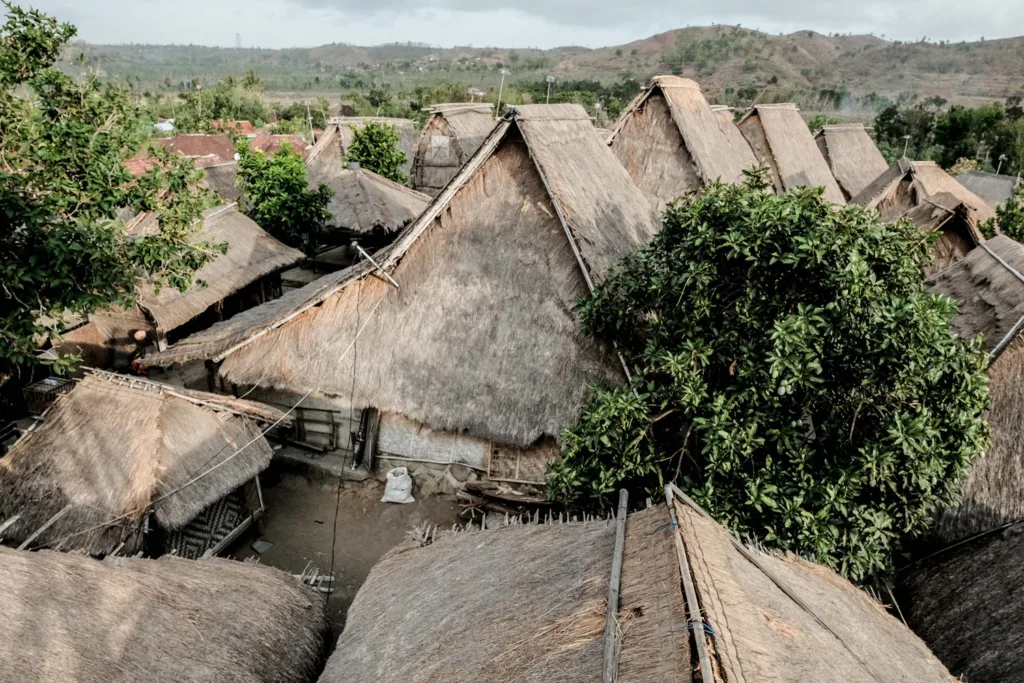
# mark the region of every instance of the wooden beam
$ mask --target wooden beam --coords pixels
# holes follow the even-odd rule
[[[72,509],[70,503],[54,515],[43,525],[25,540],[18,548],[18,550],[24,550],[39,536],[47,529]]]
[[[617,618],[622,565],[624,550],[624,541],[626,521],[628,510],[628,490],[622,489],[619,494],[619,501],[616,522],[616,534],[607,607],[604,644],[604,659],[602,683],[614,683],[616,678],[618,658],[618,629]]]

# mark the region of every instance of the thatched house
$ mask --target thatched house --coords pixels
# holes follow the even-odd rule
[[[624,112],[607,139],[612,151],[659,213],[675,198],[697,190],[716,179],[732,183],[742,180],[744,170],[757,165],[758,161],[736,125],[710,108],[698,84],[691,80],[674,76],[659,76],[654,79],[651,87],[639,95]]]
[[[1019,396],[1024,377],[1024,246],[1001,234],[979,246],[957,264],[937,274],[927,282],[932,291],[955,299],[960,311],[952,326],[964,340],[982,336],[990,357],[991,406],[986,416],[991,432],[992,447],[986,456],[975,461],[962,486],[962,502],[939,513],[935,542],[943,549],[909,568],[903,576],[904,598],[901,602],[909,622],[953,672],[971,682],[1019,681],[1024,670],[1024,604],[1016,597],[1024,588],[1020,567],[1024,562],[1024,545],[1021,524],[1024,519],[1024,444],[1021,440],[1024,408]],[[963,625],[949,630],[950,622]]]
[[[791,556],[771,555],[739,544],[725,530],[693,506],[673,502],[630,515],[625,523],[615,616],[608,631],[607,608],[616,560],[617,527],[604,521],[548,525],[524,524],[489,530],[442,534],[426,547],[404,546],[386,555],[371,572],[348,612],[346,627],[319,683],[414,683],[443,680],[506,683],[588,683],[604,680],[632,683],[691,682],[763,683],[768,681],[952,683],[949,674],[918,638],[869,596],[828,569]]]
[[[821,155],[810,131],[795,104],[768,104],[754,106],[737,124],[759,161],[768,169],[775,189],[780,193],[799,187],[824,187],[824,199],[836,204],[845,204],[846,200],[827,164]]]
[[[456,175],[463,166],[476,152],[494,128],[496,124],[491,104],[452,103],[437,105],[432,109],[419,138],[414,157],[411,181],[414,188],[431,196],[436,196]]]
[[[370,122],[393,126],[400,135],[398,147],[406,156],[406,162],[402,165],[401,170],[406,176],[410,175],[420,133],[413,121],[408,119],[381,117],[331,117],[327,123],[338,126],[341,139],[342,151],[346,153],[352,141],[355,130]]]
[[[68,350],[82,353],[90,365],[97,367],[123,366],[135,348],[134,333],[140,330],[146,332],[148,341],[162,347],[188,333],[274,297],[280,290],[279,273],[305,258],[301,252],[286,246],[261,229],[258,225],[239,211],[235,204],[208,210],[196,238],[228,245],[228,253],[217,256],[196,273],[196,284],[185,292],[167,286],[158,291],[150,284],[143,285],[136,305],[129,310],[110,310],[91,315],[88,324],[64,335],[64,343]],[[128,225],[129,233],[140,238],[158,227],[154,215],[142,215]]]
[[[923,233],[941,233],[934,247],[932,272],[937,272],[959,261],[984,240],[980,227],[982,223],[996,216],[992,207],[961,185],[934,162],[917,162],[904,158],[894,164],[852,199],[850,203],[876,209],[884,220],[893,221],[906,217],[912,220]]]
[[[172,558],[153,560],[118,557],[99,561],[78,554],[18,551],[0,547],[0,572],[4,586],[0,600],[0,679],[25,683],[312,683],[323,659],[324,600],[278,570],[219,559],[194,561]]]
[[[578,105],[522,106],[500,123],[472,160],[423,213],[392,245],[373,256],[381,270],[366,262],[318,281],[184,340],[144,362],[164,365],[206,358],[220,363],[220,378],[239,387],[259,385],[252,397],[281,405],[314,391],[302,406],[335,411],[339,446],[359,426],[346,426],[350,409],[376,408],[381,414],[378,448],[387,457],[467,465],[494,478],[541,483],[561,430],[578,418],[593,385],[625,382],[622,365],[583,334],[572,306],[620,258],[656,233],[656,223],[647,202],[595,132],[584,109]]]
[[[37,427],[18,441],[0,463],[0,524],[17,517],[3,532],[5,542],[99,554],[145,552],[151,555],[169,553],[192,558],[219,552],[264,512],[257,475],[269,464],[272,452],[258,425],[282,422],[285,414],[262,405],[105,372],[91,371],[69,392],[58,397]]]
[[[846,199],[850,200],[861,192],[872,182],[887,170],[888,164],[862,124],[827,125],[815,134],[815,139],[820,151]]]
[[[1000,206],[1007,201],[1021,184],[1020,176],[1001,175],[979,171],[969,171],[956,177],[957,181],[971,192],[980,197],[993,207]]]
[[[306,156],[304,161],[307,171],[307,176],[310,186],[315,187],[322,182],[328,182],[346,168],[345,158],[340,127],[336,124],[332,124],[324,131]]]
[[[711,110],[715,113],[723,125],[731,123],[735,123],[735,117],[731,108],[726,105],[710,105]]]

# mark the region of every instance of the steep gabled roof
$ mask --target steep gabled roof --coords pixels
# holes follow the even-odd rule
[[[334,178],[324,180],[335,193],[328,207],[332,216],[331,224],[336,227],[362,233],[368,233],[378,229],[387,232],[397,232],[418,217],[431,201],[430,197],[398,184],[370,171],[357,168],[341,170]]]
[[[18,551],[0,547],[0,574],[5,589],[0,593],[0,670],[7,681],[67,683],[185,683],[311,683],[321,661],[326,620],[323,600],[280,570],[216,558],[198,561],[167,557],[158,560],[117,557],[100,561],[74,553]]]
[[[741,119],[738,126],[760,162],[769,169],[776,191],[783,192],[799,187],[824,187],[824,199],[836,204],[846,204],[845,198],[815,143],[812,135],[795,104],[771,104],[756,106]]]
[[[205,508],[255,476],[269,464],[272,453],[256,422],[284,421],[284,414],[260,404],[93,370],[67,394],[60,397],[50,409],[41,425],[17,442],[8,455],[0,460],[0,519],[21,515],[17,522],[3,533],[7,541],[22,542],[65,507],[71,508],[32,542],[35,548],[60,545],[63,550],[80,549],[93,553],[110,553],[123,541],[131,554],[141,547],[143,522],[151,510],[162,527],[169,531],[183,527]],[[216,464],[217,469],[167,498],[160,499]]]
[[[717,179],[731,183],[740,182],[746,169],[757,165],[758,161],[737,126],[708,105],[698,84],[691,80],[674,76],[658,76],[653,81],[651,87],[639,95],[623,113],[607,139],[613,151],[641,189],[659,211],[668,202]]]
[[[998,175],[981,171],[969,171],[955,178],[958,182],[970,191],[983,199],[993,207],[1003,205],[1021,183],[1019,176]]]
[[[220,374],[229,381],[294,389],[301,387],[344,398],[352,397],[353,357],[358,355],[356,402],[407,416],[437,429],[466,430],[481,438],[526,447],[545,435],[553,437],[577,416],[593,384],[622,382],[622,370],[583,335],[571,305],[605,275],[610,265],[655,234],[657,224],[643,196],[595,133],[585,111],[577,105],[539,105],[519,108],[498,126],[471,161],[409,228],[374,258],[402,287],[398,290],[376,275],[368,262],[329,276],[187,339],[146,360],[153,365],[199,358],[224,359]],[[257,355],[264,369],[251,375]]]
[[[833,175],[848,200],[857,195],[883,173],[887,170],[888,164],[862,124],[846,124],[840,125],[826,126],[815,135],[819,149],[826,160]]]
[[[407,119],[384,117],[331,117],[328,122],[338,126],[341,139],[342,150],[347,151],[352,142],[354,131],[371,122],[394,126],[400,136],[398,147],[406,156],[406,162],[402,165],[401,169],[404,174],[409,175],[412,165],[419,136],[419,132],[412,120]]]

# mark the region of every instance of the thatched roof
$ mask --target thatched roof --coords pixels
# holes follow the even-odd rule
[[[795,104],[757,105],[740,120],[738,126],[760,162],[769,169],[776,191],[783,192],[798,187],[824,187],[824,199],[836,204],[846,204],[846,199],[816,144],[812,135]]]
[[[636,98],[619,119],[608,138],[612,150],[633,179],[659,212],[672,200],[717,179],[732,183],[741,181],[744,170],[759,163],[736,125],[711,109],[697,83],[688,79],[671,76],[659,76],[654,79],[651,87]]]
[[[338,176],[345,168],[344,152],[339,125],[333,124],[326,129],[309,152],[304,161],[307,171],[307,176],[310,186],[316,188],[321,182],[325,183]]]
[[[402,172],[406,175],[410,174],[419,136],[419,132],[414,122],[408,119],[381,117],[335,117],[330,119],[328,123],[338,125],[341,138],[342,150],[346,152],[351,143],[354,130],[363,127],[366,123],[371,122],[394,126],[400,134],[398,149],[406,154],[406,161],[401,168]]]
[[[492,106],[488,104],[452,103],[434,106],[418,140],[412,172],[412,182],[414,187],[432,196],[440,192],[455,176],[461,168],[479,149],[496,125]]]
[[[374,275],[368,263],[329,276],[191,337],[146,360],[151,364],[183,362],[197,358],[224,359],[220,376],[231,382],[327,394],[348,400],[353,394],[353,363],[357,363],[355,398],[360,406],[373,406],[443,430],[464,431],[496,442],[528,447],[545,435],[553,437],[578,417],[592,385],[622,382],[620,366],[581,332],[572,302],[589,292],[588,283],[599,281],[612,263],[655,234],[657,224],[644,198],[596,134],[583,108],[576,105],[525,106],[502,122],[473,159],[394,244],[374,257],[402,287],[398,290]]]
[[[1024,246],[1003,235],[999,235],[974,250],[962,261],[932,277],[927,283],[932,291],[949,296],[959,303],[959,313],[952,324],[961,338],[970,339],[983,334],[986,347],[992,355],[992,365],[989,370],[991,405],[986,417],[991,431],[992,447],[986,456],[975,461],[961,488],[962,502],[940,513],[936,533],[941,541],[950,543],[1024,517],[1024,458],[1020,437],[1024,423],[1024,403],[1020,398],[1020,389],[1024,384],[1024,344],[1020,334],[1024,324]]]
[[[1019,598],[1023,588],[1021,567],[1024,562],[1024,528],[1019,523],[974,539],[927,559],[902,574],[898,600],[908,623],[959,680],[971,683],[999,683],[1020,680],[1024,667],[1024,602]]]
[[[848,200],[862,192],[869,184],[887,170],[888,165],[862,123],[826,126],[815,135],[819,149],[845,196]]]
[[[398,184],[370,171],[357,168],[348,168],[326,183],[335,193],[329,207],[332,217],[331,226],[361,233],[368,233],[377,230],[392,233],[400,230],[419,216],[431,201],[430,197]]]
[[[219,195],[225,202],[234,203],[240,199],[242,193],[236,185],[237,167],[237,162],[204,166],[204,185]]]
[[[1019,176],[998,175],[981,171],[969,171],[956,177],[957,181],[974,194],[980,197],[993,207],[1000,206],[1012,196],[1014,189],[1021,184]]]
[[[196,239],[228,244],[228,253],[216,257],[197,271],[195,278],[207,285],[196,284],[184,293],[171,287],[163,287],[158,294],[150,284],[139,295],[139,304],[160,328],[167,331],[177,328],[203,312],[211,306],[265,276],[300,262],[304,257],[300,251],[286,246],[264,231],[254,222],[239,211],[235,204],[206,211],[202,229],[197,232]]]
[[[323,600],[277,569],[217,559],[194,561],[168,557],[159,560],[114,558],[98,561],[78,554],[18,551],[0,547],[0,575],[5,589],[0,593],[0,677],[7,681],[71,683],[312,683],[322,657],[325,618]]]
[[[723,125],[733,123],[735,123],[735,118],[732,109],[726,105],[710,105],[711,110],[715,113]]]
[[[349,610],[347,625],[320,683],[458,680],[485,680],[500,683],[554,682],[571,683],[601,680],[606,599],[611,573],[614,530],[601,522],[564,525],[517,525],[490,531],[444,535],[426,548],[404,547],[386,556],[370,574]],[[829,570],[791,556],[780,557],[737,545],[726,530],[690,506],[676,504],[678,530],[664,504],[629,516],[626,527],[618,611],[619,635],[616,680],[625,683],[699,680],[691,669],[688,614],[700,613],[714,635],[698,632],[714,653],[715,681],[758,683],[769,681],[951,683],[951,677],[920,640],[865,593]],[[677,552],[678,534],[696,590],[698,605],[686,605]]]
[[[142,523],[151,510],[160,526],[168,531],[183,527],[205,508],[258,474],[269,464],[272,453],[256,422],[277,422],[283,414],[260,404],[178,388],[111,373],[91,372],[70,392],[60,397],[50,409],[41,425],[17,442],[7,456],[0,460],[0,523],[18,514],[20,519],[3,533],[7,541],[22,542],[65,507],[71,509],[33,541],[33,547],[76,548],[99,554],[110,552],[123,541],[131,552],[140,548]],[[220,467],[163,501],[162,497],[220,462]]]

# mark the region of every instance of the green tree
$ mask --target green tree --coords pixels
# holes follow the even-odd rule
[[[304,159],[285,142],[274,156],[270,156],[252,148],[246,139],[237,143],[239,155],[237,185],[247,198],[246,214],[265,230],[288,245],[301,249],[311,256],[317,251],[318,236],[331,217],[328,206],[334,193],[327,185],[321,183],[316,189],[309,189]]]
[[[670,206],[656,239],[627,258],[579,309],[585,330],[610,349],[617,347],[633,370],[636,395],[626,389],[597,391],[580,422],[563,433],[563,459],[549,469],[549,488],[555,497],[577,506],[606,505],[619,486],[649,492],[672,479],[719,520],[741,534],[753,534],[769,545],[799,553],[859,580],[887,571],[902,537],[919,535],[928,528],[938,505],[953,502],[970,462],[987,450],[987,428],[980,416],[988,401],[985,355],[979,342],[961,343],[949,328],[956,304],[929,293],[921,283],[931,241],[907,221],[885,226],[875,214],[855,205],[837,209],[821,199],[821,189],[802,189],[776,197],[761,170],[740,186],[714,184],[688,203]]]
[[[1012,194],[1003,205],[996,207],[996,219],[991,219],[980,226],[981,231],[989,238],[993,237],[997,232],[997,227],[999,232],[1019,242],[1024,242],[1024,186],[1017,186]]]
[[[408,179],[400,169],[407,159],[406,154],[398,148],[401,135],[393,125],[374,122],[370,122],[354,131],[352,141],[346,153],[346,160],[358,163],[364,168],[399,183],[405,183]]]
[[[826,114],[819,114],[812,118],[807,124],[812,133],[816,133],[826,126],[831,125],[840,124],[839,120]]]
[[[192,285],[194,272],[215,255],[208,243],[192,243],[197,221],[210,196],[197,187],[202,174],[188,161],[154,149],[159,163],[136,179],[123,166],[146,142],[142,115],[126,90],[88,77],[76,82],[54,66],[76,29],[44,14],[5,3],[7,18],[0,30],[0,385],[19,367],[43,362],[35,352],[40,339],[58,340],[60,328],[42,324],[43,317],[59,320],[69,314],[84,316],[105,307],[132,303],[140,276],[183,290]],[[116,216],[119,209],[157,212],[160,233],[134,240]],[[74,359],[65,359],[56,365],[67,366]]]

